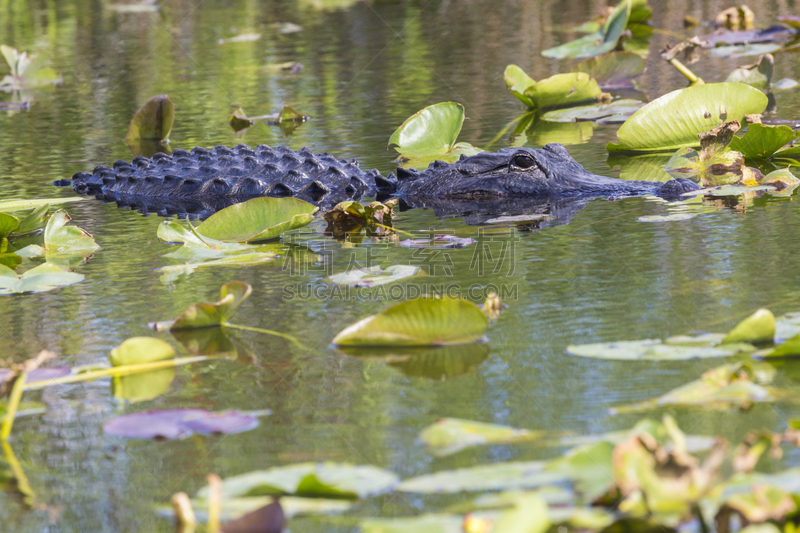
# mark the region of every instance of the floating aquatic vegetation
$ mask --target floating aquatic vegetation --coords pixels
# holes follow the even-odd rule
[[[593,99],[601,93],[600,89],[596,81],[588,74],[581,72],[558,74],[537,82],[517,66],[512,64],[507,66],[504,73],[504,79],[507,89],[524,104],[530,108],[550,107],[568,105]]]
[[[747,159],[758,160],[763,160],[775,157],[796,157],[800,154],[800,150],[793,148],[781,149],[796,138],[796,134],[791,127],[779,125],[766,125],[758,123],[754,123],[749,125],[744,135],[740,137],[735,137],[731,140],[730,147],[734,150],[741,152]]]
[[[477,342],[483,339],[489,322],[481,309],[471,302],[457,298],[444,297],[440,298],[422,297],[393,305],[378,314],[365,318],[341,331],[333,340],[333,344],[340,346],[441,346]]]
[[[728,334],[704,334],[693,336],[675,336],[664,340],[652,339],[568,346],[566,351],[573,355],[605,359],[634,360],[667,360],[733,356],[742,353],[753,353],[757,348],[752,344],[760,344],[775,341],[776,321],[774,316],[768,309],[759,309],[739,323]]]
[[[630,99],[621,99],[608,103],[573,107],[548,111],[541,116],[541,120],[551,122],[593,121],[601,124],[618,123],[622,123],[645,104],[641,101]]]
[[[754,63],[737,67],[726,79],[727,82],[738,82],[747,84],[760,89],[765,89],[769,87],[772,79],[774,64],[774,57],[770,54],[762,54]]]
[[[250,117],[244,111],[241,107],[237,108],[230,117],[229,122],[234,131],[240,131],[250,127],[258,121],[262,120],[271,125],[281,125],[291,123],[302,123],[310,120],[309,116],[298,112],[288,105],[283,105],[278,113],[275,113]]]
[[[65,270],[54,264],[46,262],[25,272],[18,276],[12,269],[0,264],[0,295],[15,294],[33,292],[47,292],[62,287],[68,286],[82,281],[86,276]]]
[[[62,78],[53,70],[45,66],[47,62],[43,57],[35,55],[29,55],[25,52],[19,52],[15,49],[5,45],[0,45],[0,51],[9,66],[11,73],[0,80],[0,90],[12,91],[62,83]]]
[[[436,456],[444,456],[452,454],[471,446],[491,444],[503,444],[534,440],[542,437],[546,433],[541,431],[532,431],[505,426],[455,418],[444,418],[423,429],[419,437],[430,453]]]
[[[419,272],[420,267],[408,265],[392,265],[383,270],[380,266],[376,266],[354,269],[341,273],[332,275],[328,278],[331,282],[352,287],[357,287],[366,288],[395,282],[415,275]]]
[[[397,198],[383,203],[377,201],[364,205],[356,201],[348,201],[339,203],[332,209],[323,214],[323,218],[329,224],[326,233],[330,233],[336,238],[357,232],[366,227],[373,229],[374,233],[379,236],[393,232],[392,221],[394,214],[394,208],[398,202]]]
[[[633,87],[635,78],[639,77],[644,72],[645,64],[641,56],[631,52],[621,51],[616,51],[588,59],[571,68],[571,72],[584,72],[593,78],[602,90],[619,90]]]
[[[598,31],[562,45],[542,51],[541,55],[545,57],[559,59],[574,57],[575,58],[588,58],[603,55],[617,48],[619,42],[627,26],[632,12],[631,8],[632,0],[623,0],[610,15]]]
[[[745,30],[752,29],[755,24],[755,15],[751,9],[745,5],[738,7],[732,7],[725,9],[715,16],[714,25],[718,28],[725,28],[731,30]]]
[[[389,140],[388,147],[394,147],[400,153],[398,160],[415,165],[425,164],[433,159],[439,159],[449,162],[454,162],[464,155],[470,156],[478,153],[482,150],[464,142],[456,142],[464,121],[465,115],[464,107],[460,104],[453,102],[443,102],[426,107],[407,119],[392,135]]]
[[[794,29],[790,29],[780,25],[776,25],[765,29],[757,30],[735,30],[721,29],[711,34],[699,36],[698,39],[705,42],[704,48],[713,48],[719,46],[745,45],[750,46],[756,44],[762,44],[767,43],[781,47],[782,43],[795,37],[797,33]]]
[[[157,438],[168,439],[183,439],[195,434],[230,434],[248,431],[258,426],[258,418],[251,414],[235,411],[212,412],[200,409],[173,409],[175,410],[149,411],[120,416],[112,419],[105,423],[103,427],[105,432],[116,436],[128,438],[151,439]]]
[[[468,237],[462,238],[452,235],[436,235],[430,238],[409,239],[399,242],[400,246],[411,248],[460,248],[476,243],[474,239]]]
[[[174,107],[168,96],[163,93],[149,98],[137,111],[131,121],[124,140],[129,145],[134,145],[141,142],[154,141],[161,143],[168,141],[175,115]]]
[[[34,257],[45,254],[49,261],[55,261],[66,256],[75,256],[88,257],[100,248],[91,235],[81,228],[66,225],[71,219],[64,210],[59,210],[50,216],[44,231],[44,246],[29,245],[15,252],[22,257]],[[32,212],[33,219],[28,221],[28,226],[20,222],[20,228],[24,228],[28,231],[34,231],[46,215],[46,206]]]
[[[759,114],[766,108],[767,98],[763,93],[749,86],[738,83],[720,83],[699,85],[671,92],[647,104],[631,116],[620,128],[617,133],[619,140],[618,144],[610,143],[606,147],[610,152],[625,151],[648,151],[673,150],[684,147],[698,146],[699,142],[697,135],[716,126],[721,122],[736,120],[742,122],[745,115]]]
[[[308,225],[319,208],[300,199],[289,197],[284,198],[258,197],[224,208],[207,219],[195,229],[198,234],[218,241],[239,243],[244,242],[261,241],[276,238],[285,232]]]
[[[114,366],[119,366],[152,362],[171,358],[175,356],[175,351],[172,346],[162,340],[151,337],[135,337],[125,340],[119,347],[112,349],[109,357],[109,362]]]
[[[350,499],[361,499],[391,491],[399,481],[397,474],[371,466],[327,462],[325,463],[303,463],[267,469],[230,477],[222,481],[222,500],[240,497],[296,495],[311,497]],[[209,496],[209,489],[207,485],[198,492],[197,497],[202,500]]]

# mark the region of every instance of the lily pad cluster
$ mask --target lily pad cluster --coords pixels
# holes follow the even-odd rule
[[[90,234],[80,228],[67,225],[71,219],[65,210],[61,209],[51,214],[51,206],[81,199],[67,198],[68,199],[7,200],[0,202],[0,294],[12,294],[34,292],[45,292],[84,280],[84,275],[70,271],[70,267],[84,262],[100,248]],[[15,272],[25,259],[33,259],[43,257],[47,261],[20,274]]]

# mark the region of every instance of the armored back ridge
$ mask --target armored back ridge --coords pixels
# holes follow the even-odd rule
[[[145,213],[156,212],[162,215],[189,214],[208,216],[219,209],[250,198],[264,196],[278,197],[293,196],[316,204],[330,205],[347,200],[358,200],[365,196],[394,193],[396,184],[390,179],[385,178],[376,170],[364,172],[355,160],[338,160],[329,153],[315,154],[306,148],[296,152],[287,147],[271,148],[263,144],[255,148],[241,144],[232,149],[220,145],[209,150],[197,146],[190,151],[175,149],[171,155],[159,153],[150,158],[136,157],[129,163],[120,159],[111,168],[97,166],[92,173],[78,172],[70,182],[56,184],[71,184],[78,193],[93,194],[106,201],[115,201],[123,206],[136,208]]]
[[[528,199],[543,205],[559,205],[562,212],[568,212],[562,200],[604,196],[632,196],[649,194],[677,198],[682,193],[699,187],[685,178],[667,182],[629,181],[595,175],[587,171],[559,144],[549,144],[540,149],[510,148],[463,158],[452,164],[436,161],[423,171],[401,168],[384,178],[377,170],[363,172],[356,161],[338,160],[329,153],[315,154],[306,148],[296,152],[287,147],[271,148],[262,144],[254,149],[241,144],[232,149],[221,146],[209,150],[197,147],[189,151],[178,149],[170,155],[159,153],[150,158],[136,157],[132,162],[118,161],[110,168],[99,166],[91,173],[79,172],[69,181],[56,182],[57,185],[72,185],[77,192],[87,194],[147,213],[209,216],[218,210],[234,203],[261,196],[281,197],[292,196],[329,208],[341,201],[398,194],[406,206],[434,208],[440,214],[511,214],[518,209],[531,210],[530,202],[510,202],[505,200]]]

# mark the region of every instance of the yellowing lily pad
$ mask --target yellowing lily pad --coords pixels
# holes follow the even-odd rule
[[[722,339],[721,344],[738,343],[755,343],[770,342],[774,339],[776,327],[774,314],[767,309],[762,308],[743,320],[736,326]]]
[[[566,350],[570,354],[586,357],[604,359],[631,360],[678,360],[721,357],[727,357],[742,353],[750,353],[755,351],[755,347],[746,343],[739,343],[724,345],[718,345],[720,339],[716,336],[709,338],[704,336],[698,337],[690,337],[686,336],[677,341],[675,337],[666,342],[656,339],[651,339],[635,341],[626,341],[568,346]]]
[[[167,95],[163,94],[154,96],[147,100],[135,114],[130,123],[128,131],[125,137],[125,143],[132,144],[141,141],[161,141],[168,140],[175,114],[173,104]]]
[[[482,341],[489,321],[479,307],[465,300],[447,297],[439,298],[422,297],[397,304],[377,314],[366,318],[344,329],[333,340],[334,344],[342,346],[424,346],[461,344]]]
[[[238,307],[252,292],[252,288],[249,284],[235,280],[222,286],[220,292],[220,300],[215,303],[201,303],[192,305],[171,325],[170,330],[190,329],[208,327],[218,327],[226,323]]]
[[[595,80],[586,73],[580,72],[558,74],[536,82],[517,66],[512,64],[507,66],[504,75],[504,80],[509,91],[530,108],[561,106],[592,99],[599,95],[601,91]]]
[[[432,454],[438,456],[450,455],[468,447],[477,445],[509,443],[535,439],[542,436],[544,432],[539,432],[499,425],[454,418],[444,418],[422,430],[420,438]]]
[[[330,276],[329,280],[334,283],[356,287],[371,287],[394,282],[409,277],[416,275],[420,269],[419,267],[407,265],[393,265],[384,269],[378,266],[355,269]]]

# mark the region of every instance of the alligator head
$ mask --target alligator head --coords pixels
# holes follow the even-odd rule
[[[422,172],[400,168],[397,173],[399,194],[408,199],[427,198],[478,201],[500,198],[550,198],[576,196],[634,196],[646,194],[675,197],[682,193],[699,188],[695,183],[685,179],[676,179],[666,183],[642,181],[631,181],[605,177],[593,174],[587,171],[571,157],[563,145],[552,143],[540,149],[520,148],[509,148],[490,153],[488,152],[469,157],[464,156],[457,162],[450,165],[438,161]]]

